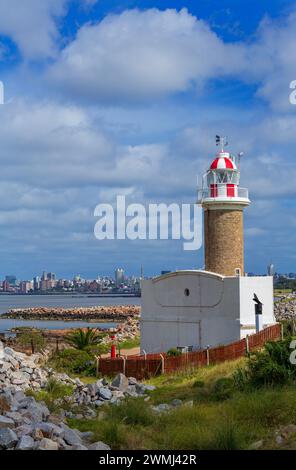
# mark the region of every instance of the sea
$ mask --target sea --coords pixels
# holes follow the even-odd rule
[[[85,295],[64,295],[0,295],[0,333],[6,333],[13,328],[26,326],[43,329],[56,329],[79,328],[90,326],[94,328],[108,329],[116,326],[116,323],[108,322],[91,322],[77,320],[75,321],[64,321],[54,320],[50,321],[44,320],[29,320],[7,319],[1,319],[1,314],[7,313],[11,309],[38,307],[54,307],[67,308],[115,305],[140,305],[142,299],[138,297],[101,297]]]

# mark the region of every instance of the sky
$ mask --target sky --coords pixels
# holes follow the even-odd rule
[[[245,267],[248,272],[265,273],[267,265],[273,261],[277,272],[296,272],[296,217],[295,213],[296,175],[295,161],[296,125],[296,106],[289,103],[290,82],[296,79],[296,2],[285,0],[238,1],[208,0],[193,1],[39,0],[0,0],[0,80],[4,83],[5,101],[0,107],[0,278],[12,273],[21,279],[29,279],[45,270],[66,278],[79,274],[86,278],[96,278],[99,274],[112,275],[116,267],[123,267],[128,274],[140,275],[141,264],[147,276],[158,274],[163,270],[203,268],[203,250],[184,252],[182,240],[97,240],[94,235],[94,208],[101,203],[114,204],[117,195],[125,195],[128,203],[195,203],[197,176],[201,176],[215,157],[215,134],[227,135],[232,153],[244,152],[241,168],[241,186],[249,188],[251,204],[245,211]]]

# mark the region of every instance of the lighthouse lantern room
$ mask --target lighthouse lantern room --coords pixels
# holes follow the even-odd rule
[[[240,159],[242,154],[235,156],[224,150],[224,146],[226,146],[227,142],[225,137],[216,136],[216,140],[222,147],[211,164],[209,169],[203,176],[202,188],[199,192],[198,197],[198,202],[202,204],[211,204],[214,202],[226,202],[241,203],[247,205],[250,203],[248,196],[248,189],[239,187],[240,179]]]

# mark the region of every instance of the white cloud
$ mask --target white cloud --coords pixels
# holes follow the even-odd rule
[[[193,86],[202,86],[205,80],[212,77],[235,73],[242,67],[242,57],[239,46],[224,44],[203,20],[199,20],[184,9],[178,12],[172,9],[163,11],[151,9],[146,11],[128,10],[119,15],[109,15],[97,24],[87,24],[80,29],[75,40],[64,49],[49,73],[50,79],[63,88],[64,93],[71,93],[73,97],[80,97],[90,100],[98,100],[102,101],[147,98],[164,94],[188,91]]]
[[[51,58],[55,56],[58,50],[59,29],[58,20],[67,13],[67,7],[71,0],[0,0],[0,34],[7,36],[15,42],[24,58],[29,59]],[[98,0],[82,0],[82,5],[91,6]]]

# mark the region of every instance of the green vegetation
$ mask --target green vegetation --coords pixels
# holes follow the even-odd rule
[[[47,364],[60,372],[65,372],[71,375],[75,375],[96,376],[96,361],[93,355],[91,355],[88,351],[72,349],[66,349],[62,351],[55,354]]]
[[[123,341],[118,344],[118,348],[121,350],[126,349],[132,349],[140,346],[140,337],[136,337],[132,339],[128,339]]]
[[[186,449],[190,450],[215,449],[219,450],[248,449],[253,443],[263,439],[263,449],[271,449],[279,447],[275,442],[275,432],[282,426],[296,422],[296,399],[295,386],[296,372],[290,362],[290,339],[273,343],[267,343],[264,349],[253,354],[249,357],[213,366],[179,372],[172,375],[164,375],[153,378],[149,382],[157,386],[156,390],[149,393],[150,399],[148,403],[144,403],[143,399],[126,400],[117,406],[105,406],[99,413],[99,417],[94,420],[70,420],[70,425],[83,431],[89,430],[93,431],[95,440],[102,440],[110,445],[112,449]],[[183,400],[183,405],[172,409],[169,413],[158,414],[148,404],[170,403],[177,398]],[[296,434],[291,434],[279,448],[296,449]]]
[[[18,341],[21,346],[31,348],[32,355],[33,354],[41,350],[46,346],[46,341],[42,334],[40,330],[36,329],[26,328],[24,328],[17,338]]]
[[[286,384],[295,380],[296,378],[296,366],[290,362],[290,356],[292,351],[290,347],[291,338],[287,338],[281,341],[266,343],[264,349],[251,354],[247,366],[244,370],[238,369],[234,375],[234,379],[240,389],[246,386],[252,387],[273,386]]]
[[[106,335],[97,333],[97,329],[87,328],[86,330],[82,329],[77,329],[67,335],[65,339],[70,345],[76,349],[80,350],[84,350],[92,346],[96,346],[102,339]]]
[[[182,355],[182,352],[176,348],[172,348],[167,351],[167,356],[170,357],[177,357]]]
[[[47,383],[46,387],[42,390],[37,392],[30,390],[26,392],[28,396],[32,396],[38,401],[44,402],[51,412],[57,412],[61,408],[66,409],[70,406],[67,401],[66,397],[70,396],[73,392],[73,387],[69,385],[62,384],[62,383],[50,378]]]

